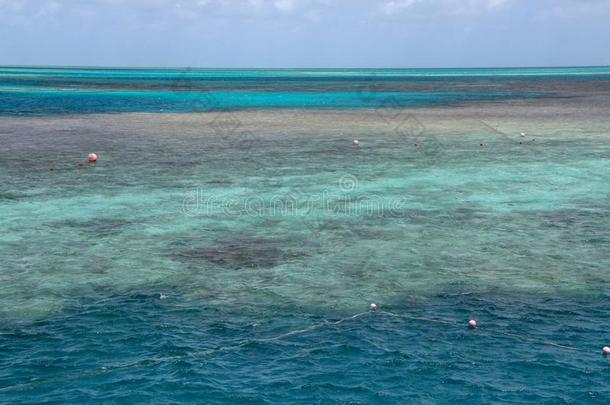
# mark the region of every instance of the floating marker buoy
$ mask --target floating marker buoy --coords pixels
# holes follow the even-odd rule
[[[520,136],[523,137],[525,137],[526,134],[523,132],[521,132]]]
[[[377,305],[375,303],[371,303],[370,306],[370,310],[372,311],[376,311],[377,309]]]
[[[468,322],[468,326],[473,329],[477,327],[477,322],[475,320],[471,320]]]
[[[602,350],[602,353],[607,356],[608,355],[610,355],[610,347],[606,346],[604,346]]]
[[[353,142],[351,143],[355,146],[358,146],[359,144],[359,140],[355,139],[351,141]]]
[[[90,153],[88,156],[88,162],[91,163],[95,163],[97,160],[97,155],[94,153]]]

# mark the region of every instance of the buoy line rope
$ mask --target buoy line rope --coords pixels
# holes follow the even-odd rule
[[[263,343],[277,341],[288,337],[305,333],[327,326],[334,326],[372,313],[367,311],[334,321],[325,321],[314,324],[306,328],[293,330],[274,337],[253,339],[246,340],[234,345],[233,345],[193,352],[182,355],[146,359],[120,365],[93,369],[62,376],[53,377],[21,383],[10,386],[0,388],[0,392],[16,390],[23,390],[50,383],[101,375],[124,369],[143,367],[151,367],[164,362],[176,361],[194,357],[209,356],[217,353],[237,350],[254,343]]]
[[[210,356],[217,353],[234,351],[255,343],[264,343],[278,341],[288,337],[302,334],[328,326],[335,326],[368,315],[381,315],[410,320],[458,326],[463,324],[461,322],[444,319],[413,316],[385,311],[376,311],[376,305],[374,310],[363,312],[334,321],[325,321],[314,324],[306,328],[297,329],[269,338],[248,339],[237,344],[205,350],[192,352],[182,355],[146,359],[115,366],[97,368],[66,375],[30,381],[0,388],[0,392],[23,390],[50,383],[101,375],[124,369],[143,367],[152,367],[164,362],[176,361],[194,357]],[[545,340],[536,339],[502,330],[494,330],[499,334],[516,339],[573,351],[589,352],[589,350]]]
[[[588,352],[589,350],[567,345],[561,344],[546,340],[541,340],[518,334],[502,330],[495,330],[496,333],[509,337],[521,340],[555,347],[568,350],[577,351]],[[452,325],[461,325],[461,323],[456,321],[441,319],[411,316],[407,315],[394,313],[386,311],[381,311],[378,313],[385,315],[405,319],[422,321],[436,323]]]
[[[458,323],[459,322],[449,320],[429,318],[423,317],[418,317],[400,314],[390,312],[386,311],[380,311],[379,313],[381,314],[390,316],[404,319],[422,321],[434,323],[446,324],[453,325],[457,325]]]
[[[534,343],[551,346],[559,348],[568,350],[585,352],[589,352],[589,350],[573,346],[561,344],[546,340],[541,340],[505,331],[501,330],[498,330],[497,333],[510,337],[529,342]]]

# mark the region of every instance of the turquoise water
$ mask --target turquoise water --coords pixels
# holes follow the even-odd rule
[[[593,86],[610,78],[610,68],[512,69],[459,69],[315,70],[181,69],[104,69],[22,68],[0,67],[0,91],[3,101],[0,105],[0,115],[38,115],[113,112],[181,112],[241,109],[304,108],[333,109],[339,108],[426,107],[453,105],[470,101],[485,101],[536,97],[553,90],[548,84],[576,80]],[[391,99],[391,105],[380,105],[380,100]]]
[[[418,109],[433,105],[444,107],[543,100],[569,105],[573,99],[557,96],[588,94],[603,102],[610,77],[608,68],[494,70],[342,71],[87,70],[3,68],[0,74],[0,246],[0,401],[5,402],[79,402],[116,401],[236,403],[607,403],[610,360],[601,355],[601,347],[610,344],[610,219],[610,131],[584,125],[552,128],[527,120],[527,137],[471,121],[465,126],[458,118],[451,134],[438,130]],[[405,132],[380,124],[375,131],[347,125],[342,133],[312,126],[296,109],[370,112],[366,107],[375,107],[377,116],[412,122]],[[88,117],[85,112],[156,112],[160,105],[166,111],[210,111],[212,124],[190,126],[173,115]],[[243,109],[266,112],[276,122],[297,122],[300,126],[263,129],[249,125]],[[89,150],[99,154],[96,165],[77,166]],[[480,324],[475,331],[464,327],[474,317]],[[377,313],[367,311],[373,301],[380,307]],[[350,145],[355,136],[361,140],[360,148]],[[125,126],[131,120],[143,120],[136,127]],[[409,112],[386,109],[413,106]]]

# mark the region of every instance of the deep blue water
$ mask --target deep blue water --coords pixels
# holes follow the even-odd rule
[[[469,122],[456,118],[451,135],[424,120],[404,133],[383,129],[308,130],[309,121],[281,108],[334,111],[417,107],[390,114],[396,121],[413,121],[419,107],[475,105],[504,102],[510,114],[512,102],[551,100],[561,107],[584,95],[605,104],[610,77],[608,68],[332,71],[172,70],[1,68],[0,73],[0,361],[0,403],[115,402],[198,403],[608,403],[610,360],[600,350],[610,343],[610,131],[602,125],[604,117],[589,116],[577,126],[565,126],[558,112],[557,125],[522,119],[527,136],[495,130],[474,116]],[[211,111],[213,119],[234,124],[238,131],[217,134],[167,115],[92,117],[87,112],[156,112]],[[298,128],[249,129],[243,109],[263,111],[276,121],[298,122]],[[90,150],[99,154],[99,163],[77,167]],[[479,321],[476,331],[466,328],[469,318]],[[374,314],[367,309],[373,301],[380,307]],[[294,210],[276,211],[279,202]],[[350,145],[357,135],[361,147]]]
[[[378,313],[366,314],[359,318],[276,341],[263,341],[291,330],[341,318],[344,314],[327,311],[323,314],[313,314],[302,311],[270,308],[263,312],[247,310],[238,313],[208,308],[204,304],[185,301],[174,295],[172,300],[160,301],[155,293],[142,291],[122,296],[112,296],[101,302],[84,305],[2,336],[2,363],[7,364],[18,359],[29,359],[3,367],[0,376],[8,388],[0,392],[5,402],[56,401],[86,402],[99,401],[242,403],[345,402],[368,403],[524,403],[607,403],[608,363],[599,355],[599,347],[590,343],[603,340],[608,334],[598,318],[607,316],[608,296],[588,300],[543,299],[499,295],[483,296],[440,295],[425,303],[411,302],[389,308],[396,312],[421,317],[463,319],[465,314],[476,314],[482,327],[473,332],[463,326],[397,318]],[[570,343],[583,351],[565,350],[537,343],[549,339]],[[523,337],[506,336],[503,332]]]

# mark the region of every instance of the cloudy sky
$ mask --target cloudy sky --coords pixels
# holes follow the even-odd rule
[[[408,67],[610,65],[610,0],[272,0],[0,0],[0,65],[176,66],[243,67]]]

